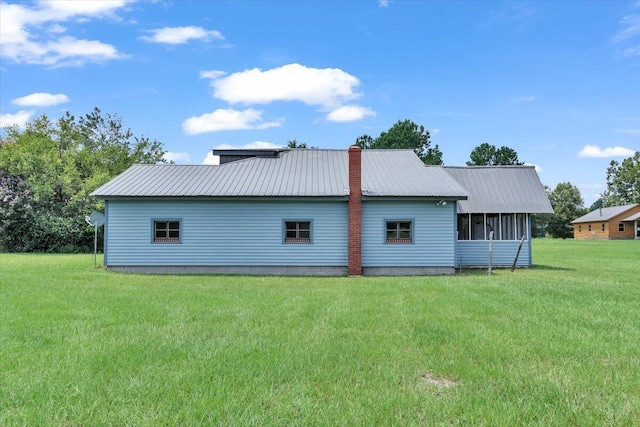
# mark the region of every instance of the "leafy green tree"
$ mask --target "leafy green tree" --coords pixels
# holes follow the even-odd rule
[[[120,118],[116,115],[104,114],[97,108],[88,114],[77,118],[67,113],[54,124],[44,114],[26,125],[24,131],[12,126],[6,129],[6,135],[0,144],[0,167],[6,174],[24,179],[32,198],[34,215],[29,219],[29,233],[11,236],[22,239],[22,243],[13,246],[13,250],[61,252],[74,252],[92,249],[92,229],[84,221],[84,215],[102,209],[102,203],[89,196],[92,191],[135,163],[156,163],[165,161],[163,146],[160,142],[143,137],[135,137],[130,130],[124,127]],[[6,227],[1,238],[10,238]]]
[[[412,149],[425,164],[438,165],[443,164],[442,157],[443,153],[440,150],[438,144],[431,148],[430,133],[421,124],[420,126],[408,119],[396,123],[387,131],[380,134],[377,138],[373,138],[369,135],[365,134],[356,139],[355,144],[364,149]]]
[[[287,146],[289,148],[294,148],[292,149],[298,148],[302,148],[304,149],[308,148],[306,143],[303,142],[299,144],[295,138],[293,140],[289,140]]]
[[[498,148],[493,145],[486,143],[484,143],[473,149],[470,155],[471,160],[465,163],[469,166],[481,166],[504,165],[521,165],[525,163],[519,161],[517,152],[513,149],[505,146]]]
[[[636,203],[640,203],[640,151],[636,151],[633,156],[623,160],[621,164],[614,160],[611,161],[607,171],[607,188],[602,195],[602,203],[603,207],[624,205]]]
[[[585,214],[584,202],[579,189],[568,182],[564,182],[558,184],[553,191],[549,192],[549,199],[554,211],[554,213],[549,220],[547,227],[547,231],[553,238],[573,238],[573,228],[571,221]]]
[[[30,226],[33,222],[33,214],[35,205],[32,194],[28,187],[27,183],[21,178],[10,174],[0,169],[0,252],[18,252],[26,250],[26,248],[24,236],[28,235],[30,231]]]
[[[603,204],[603,200],[604,199],[600,198],[594,202],[589,208],[588,210],[589,212],[604,207]]]

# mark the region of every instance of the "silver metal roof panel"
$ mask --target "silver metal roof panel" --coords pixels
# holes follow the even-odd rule
[[[456,167],[443,166],[443,169],[448,173],[468,191],[469,195],[467,200],[458,202],[458,213],[554,213],[547,195],[533,166],[478,166]]]

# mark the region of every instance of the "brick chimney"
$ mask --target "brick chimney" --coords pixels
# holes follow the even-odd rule
[[[348,170],[349,188],[348,211],[348,276],[358,276],[362,275],[362,262],[361,241],[362,219],[362,202],[361,179],[361,148],[356,146],[351,146],[348,151]]]

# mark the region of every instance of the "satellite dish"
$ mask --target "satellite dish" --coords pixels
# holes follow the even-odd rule
[[[93,212],[89,217],[85,217],[85,221],[86,220],[93,226],[98,227],[103,226],[106,221],[105,215],[99,212]]]

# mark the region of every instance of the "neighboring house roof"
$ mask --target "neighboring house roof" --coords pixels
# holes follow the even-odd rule
[[[235,161],[220,165],[134,165],[92,193],[92,195],[102,198],[117,197],[344,197],[348,195],[348,150],[292,149],[283,151],[275,158],[258,157]],[[467,197],[467,191],[441,169],[426,168],[412,150],[362,150],[362,179],[363,197],[429,197],[462,199]]]
[[[639,204],[629,204],[631,205],[617,206],[596,209],[588,213],[587,214],[572,221],[572,223],[599,222],[604,221],[608,221],[613,218],[626,212],[627,211],[639,206]],[[634,219],[626,219],[622,221],[631,221]]]
[[[458,202],[458,213],[554,213],[546,193],[533,166],[478,166],[456,167],[443,166],[443,168],[467,190],[469,194],[468,200]]]
[[[624,222],[630,221],[628,222],[634,221],[640,219],[640,212],[637,213],[621,220]]]

